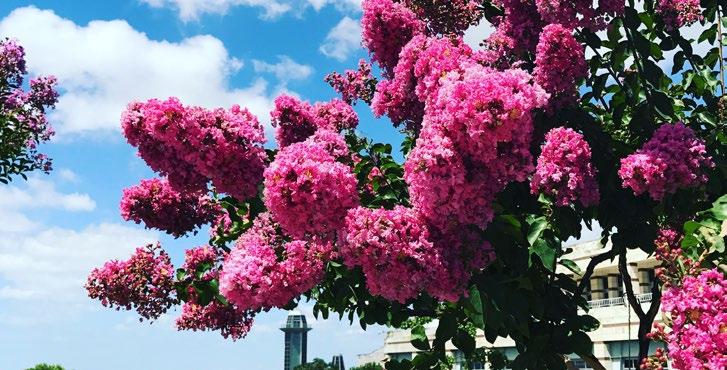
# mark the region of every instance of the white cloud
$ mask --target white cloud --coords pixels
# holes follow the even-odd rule
[[[4,212],[38,208],[49,209],[57,209],[74,212],[85,211],[91,211],[95,209],[96,203],[92,200],[88,194],[74,193],[63,194],[57,191],[54,183],[38,178],[30,177],[24,187],[12,185],[7,185],[0,187],[0,207]]]
[[[63,181],[70,183],[78,183],[80,180],[78,175],[73,171],[69,169],[66,168],[62,168],[56,171],[56,172]]]
[[[354,52],[361,47],[361,27],[358,21],[354,20],[349,17],[344,17],[335,27],[330,30],[324,42],[319,49],[324,55],[340,61],[344,61]]]
[[[257,7],[262,10],[261,16],[265,19],[273,19],[283,14],[293,11],[299,13],[309,6],[318,11],[328,5],[335,6],[339,11],[346,12],[355,12],[360,10],[361,6],[361,0],[139,0],[142,2],[154,8],[171,8],[177,11],[179,18],[185,22],[196,20],[201,16],[205,14],[210,14],[225,15],[231,8],[239,6]]]
[[[79,231],[54,227],[37,233],[19,233],[0,239],[0,277],[5,285],[0,287],[0,302],[21,301],[33,301],[35,306],[48,307],[59,303],[70,311],[89,304],[83,285],[89,272],[110,259],[127,259],[136,247],[153,242],[156,238],[154,233],[145,230],[117,224],[102,223],[97,225],[91,225]]]
[[[17,38],[26,49],[30,72],[37,74],[53,74],[57,76],[63,93],[51,119],[57,127],[61,137],[74,133],[102,132],[111,129],[118,129],[120,113],[129,101],[159,97],[177,96],[186,103],[213,107],[237,104],[247,107],[264,121],[272,105],[266,81],[259,78],[243,89],[229,87],[229,78],[243,65],[240,61],[230,56],[222,42],[215,37],[204,35],[187,38],[177,42],[149,39],[147,35],[133,28],[124,20],[92,21],[83,27],[50,11],[28,6],[15,10],[0,21],[0,35]]]
[[[311,66],[300,64],[296,62],[288,56],[278,56],[279,62],[274,64],[269,63],[257,60],[253,60],[253,65],[255,72],[262,73],[270,73],[274,75],[282,87],[286,86],[289,81],[296,80],[304,80],[310,77],[313,72],[313,68]]]
[[[171,7],[177,10],[180,18],[184,21],[196,20],[201,15],[206,13],[223,15],[227,13],[230,8],[237,6],[249,6],[263,8],[263,18],[274,18],[291,10],[290,5],[280,1],[272,0],[140,0],[153,8]]]

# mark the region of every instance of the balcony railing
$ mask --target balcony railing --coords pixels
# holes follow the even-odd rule
[[[588,302],[590,308],[598,308],[618,306],[625,306],[626,302],[625,297],[621,296],[622,297],[608,298],[609,299],[592,300]],[[642,294],[635,296],[640,304],[651,302],[652,298],[652,293],[647,293],[646,294]]]

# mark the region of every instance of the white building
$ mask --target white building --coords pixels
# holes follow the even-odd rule
[[[638,370],[638,344],[636,340],[638,331],[638,318],[635,313],[629,306],[624,294],[624,289],[618,269],[617,259],[600,264],[595,270],[590,281],[590,288],[587,293],[591,310],[587,313],[599,320],[601,324],[599,328],[589,334],[594,343],[594,354],[608,370]],[[627,256],[629,273],[637,297],[646,312],[651,301],[650,289],[654,279],[654,269],[659,263],[641,250],[629,250]],[[359,355],[358,364],[374,362],[383,364],[387,360],[412,359],[417,351],[410,343],[410,334],[408,330],[392,330],[387,333],[383,347],[371,353]],[[574,251],[567,256],[577,264],[584,272],[591,258],[607,251],[597,240],[572,246]],[[476,338],[478,348],[494,348],[499,350],[512,360],[517,356],[514,341],[508,338],[499,338],[493,345],[487,342],[481,331]],[[449,342],[446,348],[456,360],[454,370],[465,370],[464,358],[461,352]],[[570,360],[569,369],[590,369],[584,361],[573,355]],[[437,322],[426,325],[427,334],[431,341],[435,336]],[[470,370],[488,369],[488,364],[475,364]],[[651,353],[657,348],[652,343]],[[562,273],[570,273],[567,269]]]

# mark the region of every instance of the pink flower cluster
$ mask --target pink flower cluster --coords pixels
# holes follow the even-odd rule
[[[566,27],[571,28],[582,27],[597,30],[602,29],[605,25],[605,17],[616,17],[624,14],[625,6],[625,0],[602,0],[598,1],[598,7],[594,9],[594,0],[535,0],[539,12],[543,20],[552,24],[560,24]]]
[[[359,200],[357,188],[357,181],[350,166],[337,162],[325,146],[310,140],[305,142],[291,145],[281,150],[275,159],[265,171],[265,181],[264,200],[266,206],[287,233],[295,238],[303,238],[309,235],[331,233],[342,227],[347,210],[358,205]]]
[[[358,99],[370,104],[373,98],[374,93],[376,89],[377,81],[373,76],[371,70],[371,66],[365,59],[360,59],[358,70],[346,70],[343,75],[336,72],[331,73],[325,77],[325,81],[336,91],[342,96],[343,101],[349,104],[354,104]]]
[[[482,11],[481,2],[470,0],[451,0],[447,1],[435,0],[404,0],[403,3],[410,9],[415,12],[420,19],[424,20],[427,25],[434,33],[446,35],[460,35],[472,25],[476,25],[484,15]]]
[[[293,299],[316,285],[323,277],[325,262],[333,256],[333,243],[314,240],[308,241],[294,240],[288,242],[279,225],[273,221],[272,215],[264,213],[255,220],[253,227],[238,240],[234,248],[225,259],[220,276],[220,292],[233,304],[242,309],[253,310],[285,306]]]
[[[218,251],[213,247],[205,245],[200,247],[189,249],[185,251],[185,260],[183,266],[188,275],[193,275],[199,268],[204,267],[211,271],[218,259],[219,255]],[[216,278],[215,273],[210,274],[212,278]],[[207,280],[212,280],[210,279],[204,279]]]
[[[705,171],[714,166],[712,159],[707,154],[704,142],[696,136],[692,130],[681,123],[663,125],[656,130],[652,138],[640,149],[633,154],[621,160],[619,175],[623,181],[623,186],[631,188],[638,195],[648,192],[654,200],[660,201],[667,195],[675,193],[679,189],[695,187],[705,183],[708,179]]]
[[[219,331],[224,338],[229,338],[235,340],[243,338],[248,334],[252,327],[253,323],[253,315],[238,309],[234,306],[230,305],[223,305],[217,301],[213,301],[206,306],[202,306],[196,303],[188,302],[182,306],[182,313],[175,321],[175,325],[178,330],[208,331]]]
[[[424,23],[418,19],[416,15],[403,4],[389,0],[364,0],[362,4],[363,14],[361,21],[363,45],[370,51],[373,60],[379,64],[387,77],[391,77],[399,59],[399,54],[404,46],[415,36],[424,32]]]
[[[536,67],[534,71],[535,80],[551,95],[551,105],[554,109],[576,102],[578,95],[576,90],[579,80],[588,76],[588,68],[585,58],[584,50],[580,43],[573,37],[572,30],[557,24],[552,24],[545,27],[540,36],[536,51]]]
[[[179,301],[175,298],[174,275],[174,268],[168,255],[163,251],[159,245],[150,245],[138,248],[129,260],[123,261],[114,260],[107,262],[100,268],[94,269],[89,276],[86,285],[87,292],[92,299],[99,299],[104,306],[114,307],[118,310],[123,309],[129,310],[134,309],[145,319],[156,319]]]
[[[464,68],[475,63],[472,49],[460,39],[455,40],[430,38],[423,35],[418,35],[409,42],[401,52],[399,61],[394,70],[393,77],[388,80],[381,81],[377,87],[377,91],[372,102],[372,108],[376,116],[387,115],[397,127],[404,123],[408,129],[419,130],[424,115],[425,105],[435,98],[442,82],[449,74],[458,75]]]
[[[319,129],[323,129],[338,132],[349,129],[353,129],[358,125],[359,121],[357,114],[349,104],[338,99],[323,103],[319,102],[313,105],[288,95],[281,95],[275,99],[275,108],[271,113],[272,124],[276,129],[276,140],[280,149],[304,141],[314,134]]]
[[[0,76],[16,88],[23,84],[24,75],[27,73],[24,48],[13,40],[7,38],[0,41]]]
[[[670,30],[677,30],[682,27],[688,26],[703,19],[699,0],[659,0],[656,7],[656,11],[662,15],[666,27]]]
[[[727,281],[722,273],[716,269],[703,271],[697,276],[688,276],[683,279],[680,285],[670,287],[662,295],[662,311],[671,317],[671,332],[667,333],[660,329],[659,336],[667,342],[672,366],[677,369],[722,369],[727,368]]]
[[[546,134],[545,141],[541,154],[537,162],[536,170],[531,181],[531,190],[533,194],[543,193],[555,198],[555,203],[560,206],[565,206],[578,202],[585,207],[593,206],[599,204],[599,191],[595,176],[596,172],[591,163],[591,148],[582,135],[569,128],[554,128]]]
[[[266,158],[262,145],[265,141],[262,124],[247,110],[235,105],[229,110],[219,109],[209,110],[199,107],[185,107],[175,97],[164,101],[153,99],[145,103],[137,102],[130,104],[122,116],[122,125],[125,136],[130,144],[138,148],[139,154],[152,169],[167,177],[171,186],[180,191],[206,191],[207,182],[211,181],[218,191],[231,195],[241,200],[254,196],[257,192],[257,186],[261,182]]]
[[[352,209],[346,218],[346,228],[343,234],[344,244],[340,250],[346,264],[350,267],[361,266],[366,278],[367,287],[372,294],[403,303],[425,291],[441,299],[456,301],[463,292],[474,266],[457,266],[458,262],[469,261],[481,268],[487,262],[482,253],[489,248],[484,247],[478,252],[475,260],[460,260],[449,258],[447,249],[457,247],[448,243],[433,243],[426,224],[413,209],[397,206],[393,210],[360,208]]]
[[[143,222],[147,228],[156,228],[176,237],[181,237],[203,225],[212,222],[220,212],[208,196],[200,192],[187,192],[181,193],[172,188],[167,179],[143,179],[140,184],[124,189],[120,204],[121,216],[125,221],[133,221],[138,224]]]
[[[316,103],[313,107],[313,111],[315,115],[315,120],[317,128],[337,132],[354,129],[358,126],[359,120],[358,116],[351,106],[350,104],[338,99],[334,99],[324,103]]]

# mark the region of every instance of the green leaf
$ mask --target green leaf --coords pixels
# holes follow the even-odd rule
[[[436,331],[434,342],[434,348],[443,348],[446,342],[455,336],[457,329],[457,320],[455,316],[451,314],[445,314],[439,318],[439,324]]]
[[[421,325],[417,325],[411,329],[411,344],[416,348],[420,350],[430,350],[430,345],[424,327]]]
[[[591,339],[585,332],[581,331],[577,331],[569,336],[569,341],[573,346],[574,351],[572,351],[582,357],[592,355],[593,349],[593,343]]]
[[[550,246],[545,240],[539,239],[530,249],[532,253],[533,253],[539,257],[543,264],[549,271],[553,272],[554,263],[556,258],[556,253],[555,249]]]
[[[456,335],[453,339],[453,344],[464,353],[466,357],[470,357],[474,352],[476,347],[476,343],[475,338],[470,335],[467,331],[463,330],[458,330]]]
[[[467,315],[475,326],[479,328],[485,328],[485,320],[481,296],[478,288],[476,285],[472,285],[469,291],[469,296],[467,299],[467,305],[465,306],[465,310]]]
[[[548,226],[547,219],[542,216],[535,219],[530,223],[530,227],[527,238],[530,245],[534,245],[535,241],[539,239],[543,232]]]
[[[571,271],[575,274],[578,275],[582,274],[582,270],[580,268],[574,261],[567,259],[562,259],[558,262]]]

